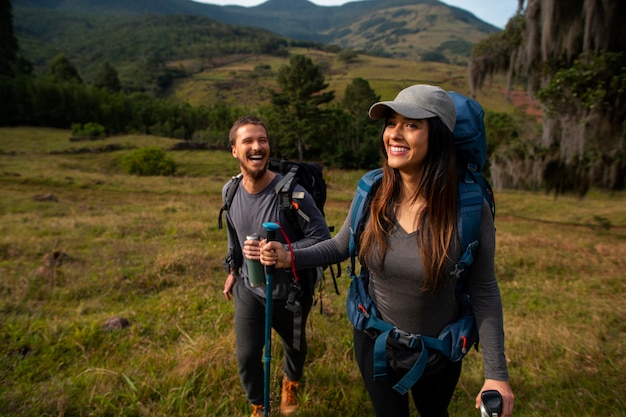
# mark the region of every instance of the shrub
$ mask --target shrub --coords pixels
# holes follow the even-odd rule
[[[421,60],[424,62],[430,62],[449,63],[449,62],[445,55],[442,53],[438,51],[427,51],[421,54]]]
[[[89,122],[82,125],[79,123],[72,123],[72,133],[73,137],[83,139],[97,139],[105,136],[106,132],[104,127],[97,123]]]
[[[176,164],[174,160],[165,153],[162,149],[155,147],[144,147],[134,151],[125,157],[122,162],[123,167],[130,175],[149,176],[169,176],[174,175],[176,168]]]
[[[345,49],[338,53],[338,59],[347,63],[351,63],[356,61],[358,57],[358,53],[357,52],[352,50]]]
[[[510,143],[520,136],[519,135],[518,129],[515,121],[512,115],[508,113],[489,111],[488,109],[485,113],[484,121],[487,134],[488,153],[490,154],[500,145]]]

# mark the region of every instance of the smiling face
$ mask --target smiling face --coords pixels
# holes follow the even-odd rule
[[[257,124],[246,124],[239,127],[235,133],[235,143],[231,147],[232,154],[239,162],[242,172],[246,175],[254,179],[259,179],[263,176],[267,169],[270,152],[269,141],[266,130],[263,125]]]
[[[388,160],[389,166],[408,173],[413,173],[421,171],[422,166],[428,151],[429,125],[425,119],[418,120],[410,119],[393,112],[387,117],[383,134],[383,141]]]

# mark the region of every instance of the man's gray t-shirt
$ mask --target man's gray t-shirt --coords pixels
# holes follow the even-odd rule
[[[286,217],[280,210],[276,193],[274,188],[283,177],[278,173],[273,181],[263,190],[255,194],[249,194],[240,183],[233,199],[228,214],[237,235],[237,242],[232,242],[229,233],[229,247],[237,243],[242,248],[247,236],[255,233],[264,239],[267,233],[263,226],[263,222],[272,222],[279,223],[294,248],[302,248],[330,238],[329,230],[324,218],[317,208],[313,199],[301,186],[296,185],[293,197],[303,195],[303,199],[298,199],[299,210],[306,214],[307,220],[302,216],[297,216],[303,238],[299,239],[299,231],[293,230]],[[283,269],[276,269],[273,274],[273,299],[286,299],[289,292],[290,275],[288,271]],[[244,260],[242,267],[241,276],[244,280],[248,289],[261,297],[265,297],[265,287],[251,287],[247,278],[248,276],[247,267]],[[228,187],[232,184],[232,180],[225,184],[222,194],[224,200]],[[277,232],[277,240],[283,243],[287,243],[281,232]]]

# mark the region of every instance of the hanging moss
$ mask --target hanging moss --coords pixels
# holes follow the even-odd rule
[[[470,66],[470,81],[473,94],[482,88],[487,80],[497,73],[507,73],[509,82],[507,93],[512,81],[525,82],[531,95],[537,95],[545,108],[542,136],[528,138],[534,150],[545,149],[543,158],[531,158],[527,155],[496,150],[497,159],[501,165],[520,167],[517,160],[521,158],[526,169],[539,175],[533,175],[533,184],[521,183],[528,180],[528,175],[523,180],[514,178],[496,165],[491,175],[509,175],[502,179],[494,178],[494,182],[514,187],[535,187],[542,186],[557,193],[573,191],[583,196],[591,186],[614,190],[624,189],[626,173],[626,57],[626,25],[621,21],[626,14],[626,2],[601,0],[519,0],[519,13],[510,20],[504,31],[492,36],[481,43],[473,50]]]

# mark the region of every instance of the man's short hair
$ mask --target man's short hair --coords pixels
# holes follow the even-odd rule
[[[234,123],[229,132],[230,145],[233,146],[236,144],[236,133],[239,128],[245,125],[251,124],[255,125],[259,125],[263,127],[267,133],[267,128],[263,121],[258,118],[259,117],[249,115],[238,118]]]

